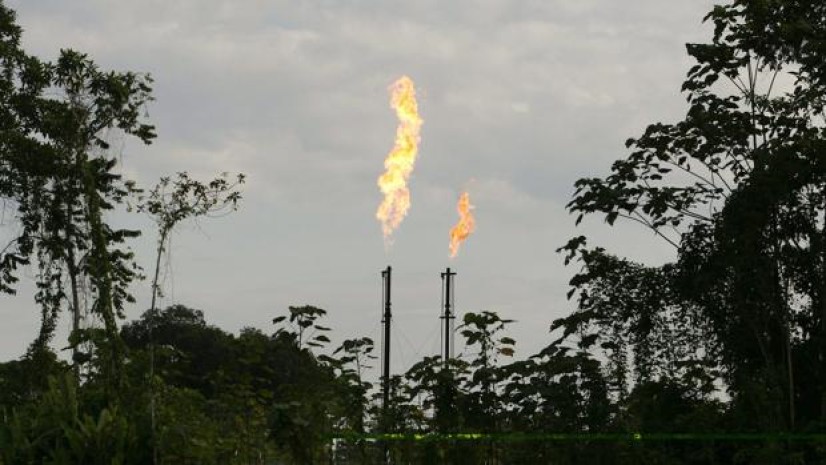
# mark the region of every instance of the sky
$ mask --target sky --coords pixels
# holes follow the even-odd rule
[[[150,188],[161,176],[184,170],[205,181],[224,171],[248,175],[239,212],[183,225],[173,234],[171,253],[164,265],[162,306],[177,303],[202,310],[208,322],[235,333],[247,325],[272,333],[271,320],[292,305],[314,305],[325,309],[334,342],[364,335],[380,341],[381,269],[393,266],[393,372],[403,371],[420,357],[439,353],[440,274],[448,266],[457,272],[455,302],[459,313],[488,310],[515,320],[508,332],[517,340],[516,357],[527,357],[551,342],[550,323],[576,309],[565,297],[574,272],[555,251],[571,237],[582,234],[612,252],[652,265],[673,259],[674,249],[638,225],[618,223],[611,228],[596,216],[577,227],[565,208],[578,177],[606,175],[613,160],[627,156],[623,141],[640,134],[648,123],[680,120],[687,105],[678,90],[691,62],[685,53],[685,43],[705,41],[711,31],[700,22],[713,3],[706,0],[456,0],[452,1],[330,0],[4,0],[17,14],[27,52],[52,60],[63,47],[85,52],[105,69],[147,72],[154,78],[154,101],[146,109],[148,120],[157,126],[158,138],[150,147],[129,139],[115,140],[123,174]],[[410,182],[412,208],[387,249],[374,212],[382,198],[376,183],[393,142],[397,120],[389,105],[388,85],[403,74],[415,81],[422,125],[419,157]],[[40,315],[31,297],[33,270],[27,269],[16,297],[0,296],[0,361],[20,357],[37,332]],[[454,260],[448,258],[448,230],[457,221],[456,200],[463,189],[469,190],[478,226]],[[140,263],[149,276],[156,237],[145,218],[119,216],[111,219],[121,225],[145,228],[144,236],[133,244]],[[132,287],[138,302],[127,309],[127,319],[137,318],[149,305],[149,281]],[[63,349],[69,321],[64,317],[53,346]],[[0,238],[9,236],[15,225],[7,220],[0,228]]]

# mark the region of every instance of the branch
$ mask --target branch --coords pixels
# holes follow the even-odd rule
[[[640,213],[636,212],[634,213],[638,216],[636,217],[618,212],[618,216],[624,218],[632,220],[637,222],[645,226],[655,232],[655,234],[659,236],[672,245],[675,249],[679,249],[679,245],[659,231],[658,228],[654,227],[651,223],[644,219]]]
[[[716,186],[712,180],[709,180],[695,172],[688,169],[679,164],[669,160],[663,160],[668,164],[678,168],[686,173],[691,175],[697,178],[706,184],[712,187],[716,188]]]
[[[1,250],[0,251],[0,256],[4,255],[6,252],[11,246],[19,241],[20,237],[17,237],[12,240]]]

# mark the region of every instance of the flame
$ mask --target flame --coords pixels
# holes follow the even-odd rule
[[[474,207],[470,202],[469,192],[463,192],[461,195],[457,204],[457,208],[460,218],[458,222],[450,231],[450,258],[454,258],[458,253],[460,246],[464,241],[475,229],[475,220],[471,212]]]
[[[413,170],[418,152],[418,146],[420,139],[420,128],[423,122],[418,113],[418,108],[415,96],[415,89],[413,81],[408,76],[402,76],[390,86],[391,96],[391,107],[395,110],[399,123],[396,133],[395,145],[384,161],[385,171],[378,179],[377,183],[384,197],[376,212],[376,218],[381,222],[385,244],[390,243],[392,234],[398,227],[406,215],[411,205],[407,182]]]

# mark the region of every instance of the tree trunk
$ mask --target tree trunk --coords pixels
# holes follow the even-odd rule
[[[159,269],[168,231],[167,225],[162,225],[160,235],[157,251],[153,281],[152,282],[152,292],[148,323],[148,331],[150,359],[149,374],[150,406],[150,417],[151,437],[153,464],[158,465],[158,454],[156,438],[156,402],[154,385],[155,373],[155,356],[154,329],[156,306],[156,301],[158,293]]]
[[[815,259],[820,261],[820,276],[821,286],[819,292],[815,294],[819,297],[820,315],[820,333],[816,338],[819,342],[818,363],[820,367],[817,371],[819,375],[820,402],[819,431],[826,431],[826,202],[824,202],[823,227],[820,231],[817,231],[816,220],[816,216],[812,219],[815,224],[812,240],[812,251],[815,255]],[[821,456],[820,463],[826,465],[826,454],[821,450]]]
[[[103,320],[108,352],[106,361],[109,373],[107,373],[109,394],[110,399],[117,401],[119,397],[122,384],[121,364],[123,355],[120,344],[113,299],[112,271],[108,249],[108,242],[102,218],[101,200],[98,192],[96,180],[90,166],[90,161],[86,159],[85,154],[79,153],[86,204],[86,220],[89,226],[92,243],[90,254],[90,277],[97,290],[97,300],[94,307]]]
[[[74,251],[74,246],[70,244],[68,247],[67,256],[68,261],[67,266],[70,279],[72,306],[72,337],[76,338],[80,327],[80,317],[79,294],[78,284],[77,280],[78,276],[78,271]],[[72,345],[72,355],[74,375],[78,384],[80,381],[80,366],[77,360],[78,347],[76,339],[74,339]]]
[[[76,338],[80,327],[80,310],[78,280],[79,273],[78,266],[75,255],[75,248],[69,230],[72,220],[72,204],[66,203],[66,221],[65,228],[67,255],[67,268],[69,273],[72,311],[72,330],[71,337]],[[72,352],[73,370],[76,382],[80,383],[80,366],[77,361],[78,348],[76,339],[74,339],[72,345]]]

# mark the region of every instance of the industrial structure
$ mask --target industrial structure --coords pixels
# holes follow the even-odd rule
[[[442,314],[440,317],[443,321],[443,344],[444,348],[442,356],[446,365],[453,356],[453,322],[455,315],[453,284],[453,279],[456,274],[448,267],[445,272],[441,273],[442,283]]]

